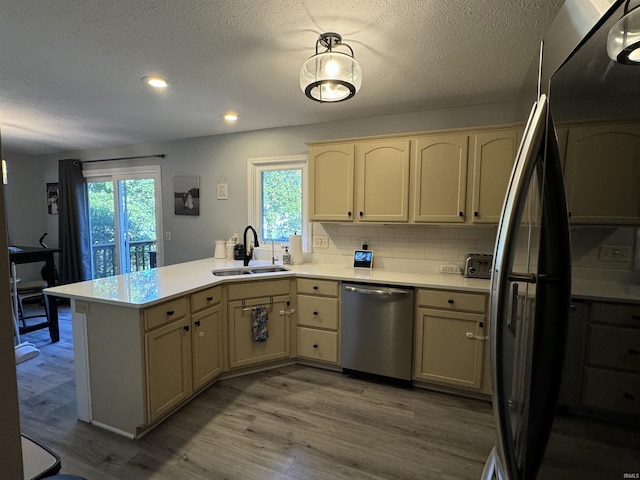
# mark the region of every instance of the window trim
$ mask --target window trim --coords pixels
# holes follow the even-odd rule
[[[302,232],[298,232],[302,235],[303,243],[303,251],[309,252],[308,246],[310,227],[308,216],[308,155],[294,155],[290,156],[261,157],[247,159],[247,174],[248,212],[247,217],[248,225],[261,226],[261,172],[269,170],[280,170],[289,168],[302,170]],[[255,250],[269,252],[269,259],[271,252],[270,242],[265,241]],[[275,242],[276,256],[282,258],[278,254],[288,242]],[[262,240],[262,232],[257,228],[260,240]]]

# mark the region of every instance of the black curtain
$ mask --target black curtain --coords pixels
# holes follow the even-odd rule
[[[86,183],[82,173],[82,167],[80,161],[73,159],[64,159],[59,161],[59,246],[61,250],[59,257],[59,268],[60,284],[66,284],[91,279],[91,250],[87,192]]]

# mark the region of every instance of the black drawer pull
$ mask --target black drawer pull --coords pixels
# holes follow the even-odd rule
[[[183,329],[184,331],[188,332],[189,330],[189,326],[187,325],[188,326],[184,326]]]
[[[313,343],[313,348],[318,348],[318,344],[316,342],[314,345]]]
[[[453,304],[454,302],[454,300],[452,299],[448,299],[448,304]]]
[[[198,328],[201,324],[201,320],[200,322],[199,320],[195,322],[195,324]]]
[[[317,316],[319,314],[317,313],[319,312],[315,311],[313,312],[312,312],[314,316]]]
[[[317,291],[319,287],[315,285],[312,287],[312,289]]]
[[[476,211],[475,213],[474,211],[474,217],[478,217],[479,215],[480,214]]]
[[[464,212],[460,211],[458,215],[459,217],[463,217],[464,216]]]
[[[208,296],[207,298],[206,296],[206,300],[210,302],[211,300],[212,302],[213,298],[212,296]]]
[[[174,313],[174,310],[170,310],[166,312],[167,317],[168,316],[170,316],[174,315],[175,311]]]
[[[360,217],[362,218],[364,214],[363,211],[360,211],[359,214]]]
[[[629,354],[632,355],[639,355],[640,353],[640,351],[637,349],[633,348],[629,348],[628,351]]]
[[[352,212],[350,211],[348,211],[348,217],[351,217],[352,216]]]

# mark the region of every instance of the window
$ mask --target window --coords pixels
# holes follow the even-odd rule
[[[303,235],[303,244],[306,244],[308,226],[306,209],[307,173],[307,156],[302,156],[285,157],[254,158],[248,160],[248,223],[254,226],[258,232],[260,245],[267,248],[267,242],[272,240],[276,243],[288,243],[289,236],[297,233]]]
[[[92,278],[99,278],[107,276],[152,268],[162,265],[162,241],[156,237],[156,231],[162,231],[161,215],[160,166],[111,169],[94,168],[83,172],[87,182],[92,251]]]

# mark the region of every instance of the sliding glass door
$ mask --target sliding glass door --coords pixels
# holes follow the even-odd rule
[[[156,233],[161,232],[160,175],[159,167],[144,167],[140,169],[90,170],[84,174],[87,178],[91,234],[93,279],[97,278],[153,268],[162,264],[162,244]]]

